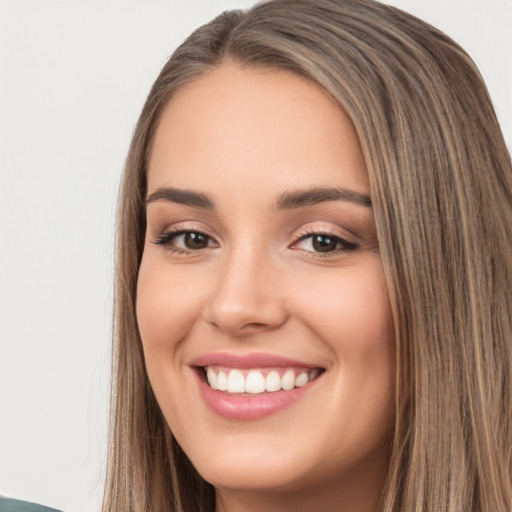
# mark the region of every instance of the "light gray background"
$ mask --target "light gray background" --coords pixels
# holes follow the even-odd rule
[[[72,512],[99,511],[105,455],[112,289],[113,227],[118,180],[135,121],[152,82],[171,51],[193,29],[226,8],[249,7],[253,0],[44,0],[0,0],[0,440],[0,493],[40,502]],[[457,40],[473,56],[489,86],[508,142],[512,147],[512,0],[394,0],[390,2],[436,25]]]

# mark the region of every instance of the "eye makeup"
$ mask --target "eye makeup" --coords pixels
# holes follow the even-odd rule
[[[296,235],[294,240],[288,247],[293,250],[299,250],[305,253],[309,253],[309,257],[328,257],[338,255],[345,252],[352,252],[359,249],[360,245],[349,240],[337,233],[324,227],[316,229],[310,226],[302,230]],[[206,250],[219,248],[220,244],[211,236],[202,230],[196,228],[176,227],[178,228],[166,231],[157,236],[151,243],[162,246],[167,250],[178,255],[183,255],[201,252]]]

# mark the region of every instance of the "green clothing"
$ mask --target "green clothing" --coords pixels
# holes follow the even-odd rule
[[[9,498],[1,497],[0,495],[0,512],[60,512],[58,510],[40,505],[26,502]]]

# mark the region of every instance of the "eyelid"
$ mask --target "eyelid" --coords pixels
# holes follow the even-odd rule
[[[310,257],[332,257],[344,253],[356,250],[360,248],[360,244],[357,243],[350,240],[342,233],[338,230],[330,227],[322,226],[317,227],[309,225],[301,229],[297,234],[294,241],[290,246],[291,249],[302,250]],[[334,238],[341,242],[342,247],[335,250],[323,253],[318,251],[312,251],[298,248],[297,245],[305,239],[319,235]]]
[[[186,249],[172,246],[171,242],[178,237],[190,233],[199,233],[215,243],[217,247],[220,245],[215,236],[208,232],[210,230],[203,229],[195,225],[184,223],[180,223],[170,227],[166,227],[158,233],[151,242],[156,245],[162,245],[165,249],[178,254],[187,254],[198,253],[205,249],[211,249],[216,247],[207,246],[203,249]]]
[[[155,226],[155,233],[154,237],[157,238],[161,236],[191,232],[196,232],[204,235],[216,240],[217,238],[208,227],[203,227],[203,222],[199,223],[192,221],[180,221],[160,226]]]
[[[157,239],[152,242],[157,244],[166,242],[165,241],[173,239],[186,234],[193,233],[199,234],[204,236],[211,240],[215,241],[215,243],[219,243],[210,235],[202,231],[195,229],[180,229],[178,230],[169,230],[160,234],[155,238]]]
[[[288,246],[290,249],[299,250],[309,257],[319,257],[321,258],[330,257],[356,250],[360,248],[360,244],[353,241],[354,236],[344,234],[341,229],[330,226],[320,225],[317,226],[309,224],[300,228],[293,237],[293,242]],[[162,245],[165,249],[178,254],[186,254],[201,253],[206,249],[211,249],[220,247],[217,237],[211,234],[209,229],[204,229],[196,224],[190,224],[185,222],[176,224],[165,228],[151,241],[154,245]],[[324,252],[312,249],[306,249],[297,246],[303,241],[313,236],[324,236],[337,240],[337,245],[336,249]],[[197,233],[203,235],[208,239],[208,243],[205,247],[196,249],[176,246],[171,243],[181,235],[185,235],[191,233]]]

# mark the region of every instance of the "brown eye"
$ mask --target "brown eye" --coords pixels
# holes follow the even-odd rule
[[[313,249],[317,252],[323,252],[321,253],[331,252],[337,249],[339,244],[339,239],[334,237],[322,235],[314,235],[312,238],[312,245]]]
[[[217,242],[211,237],[199,231],[178,231],[165,233],[158,237],[154,243],[163,246],[167,249],[172,251],[185,252],[189,251],[191,252],[205,249],[218,247]]]
[[[359,249],[358,245],[339,236],[326,233],[313,233],[302,237],[299,241],[294,244],[292,248],[300,249],[313,254],[323,254],[327,255],[353,251]]]
[[[204,249],[208,246],[209,242],[209,237],[201,233],[195,232],[188,232],[183,235],[183,242],[186,248],[192,250]]]

